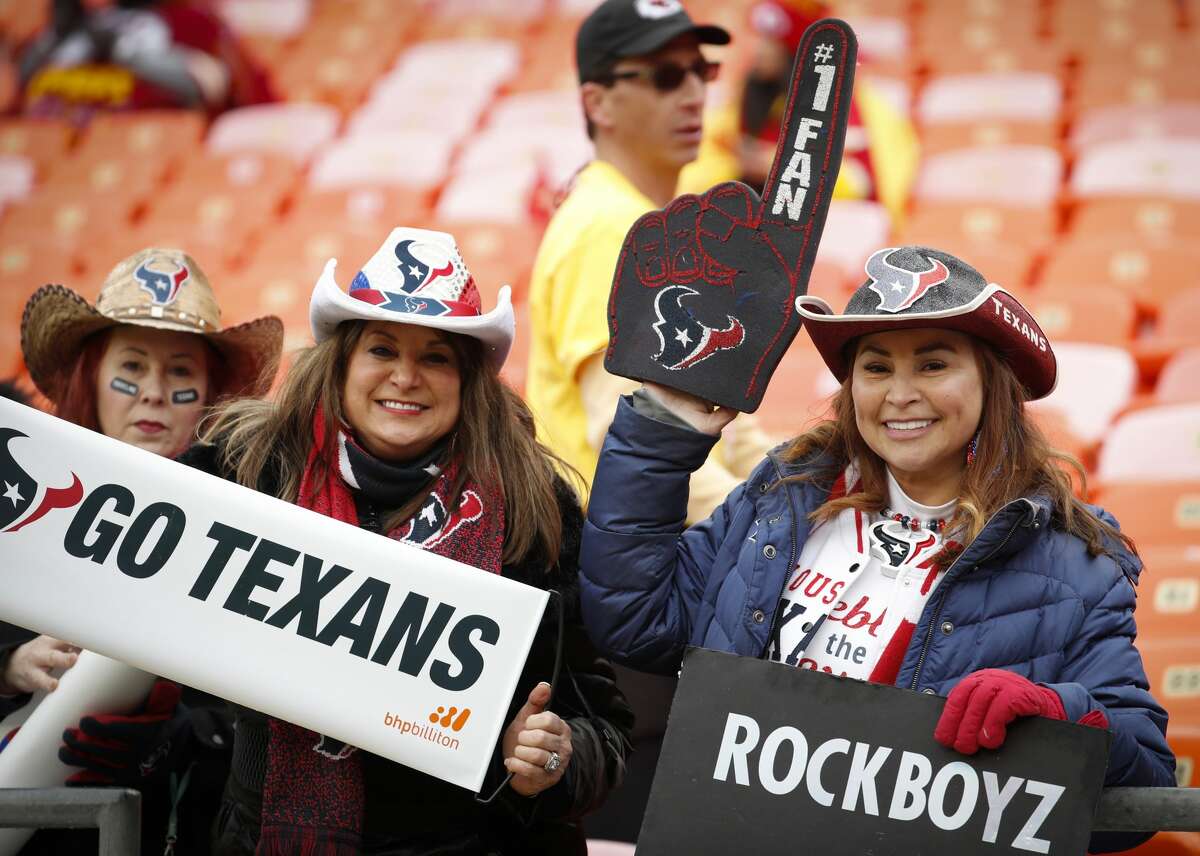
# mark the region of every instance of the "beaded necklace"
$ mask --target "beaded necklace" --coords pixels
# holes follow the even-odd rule
[[[923,521],[915,517],[884,509],[882,515],[900,523],[904,527],[913,531],[919,531],[924,528],[937,533],[944,531],[947,521],[941,518]]]

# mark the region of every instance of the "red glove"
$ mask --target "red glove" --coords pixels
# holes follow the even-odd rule
[[[59,750],[59,759],[67,764],[85,768],[68,779],[69,784],[120,784],[135,787],[147,778],[163,775],[172,768],[172,759],[186,748],[187,708],[180,703],[181,689],[178,684],[160,678],[155,683],[143,706],[138,712],[128,715],[103,714],[82,717],[78,727],[66,729],[63,734],[64,743]]]
[[[1043,716],[1051,719],[1066,720],[1066,713],[1061,699],[1055,691],[1036,684],[1017,674],[999,669],[984,669],[968,675],[951,691],[934,733],[934,738],[943,745],[965,754],[974,754],[980,747],[995,749],[1005,742],[1008,723],[1021,716]]]

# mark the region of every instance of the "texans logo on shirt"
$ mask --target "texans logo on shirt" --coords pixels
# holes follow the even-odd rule
[[[946,282],[949,278],[949,270],[939,259],[925,257],[931,267],[922,271],[911,271],[892,264],[886,259],[897,248],[888,248],[877,251],[869,258],[865,266],[866,273],[870,279],[869,288],[882,298],[878,310],[894,313],[907,309],[936,285]]]
[[[872,546],[877,546],[882,554],[876,553],[880,559],[886,561],[890,566],[895,567],[902,565],[912,552],[913,546],[908,540],[897,537],[887,532],[888,524],[892,521],[884,521],[871,526]]]
[[[398,268],[403,280],[402,291],[410,294],[420,291],[440,277],[451,277],[456,267],[453,260],[445,252],[434,245],[411,239],[406,239],[397,243],[394,252],[399,263]]]
[[[686,369],[710,357],[719,351],[737,348],[745,340],[745,329],[739,320],[731,316],[726,316],[730,326],[723,329],[715,329],[699,321],[681,302],[686,297],[698,295],[697,291],[686,286],[674,285],[662,289],[655,300],[655,310],[658,320],[652,327],[659,338],[660,350],[653,358],[667,369],[676,370]]]
[[[3,489],[0,493],[0,533],[15,532],[36,521],[54,509],[71,507],[79,503],[83,496],[83,486],[76,474],[71,473],[72,483],[65,487],[47,487],[37,503],[39,486],[37,482],[15,459],[9,446],[12,439],[28,437],[24,433],[12,428],[0,427],[0,481]]]
[[[437,494],[431,494],[426,503],[402,531],[398,537],[400,540],[416,544],[427,549],[435,546],[465,524],[478,520],[483,515],[484,507],[479,495],[475,491],[467,490],[461,495],[458,508],[452,513],[448,513],[442,500]]]
[[[150,259],[135,268],[134,275],[139,282],[141,289],[149,293],[154,304],[162,306],[169,305],[175,301],[182,286],[190,276],[188,268],[184,265],[176,263],[176,270],[169,273],[160,272],[149,267]]]

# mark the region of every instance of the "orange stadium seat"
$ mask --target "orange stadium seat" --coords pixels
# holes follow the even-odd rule
[[[420,226],[428,221],[430,214],[430,195],[427,191],[396,187],[363,186],[327,191],[305,190],[296,197],[287,216],[288,223],[303,223],[318,227],[338,222],[346,231],[368,235],[377,235],[380,242],[396,225],[409,225]]]
[[[25,156],[33,160],[38,170],[39,177],[43,178],[54,165],[60,163],[71,143],[74,133],[70,126],[63,122],[48,120],[20,119],[6,118],[0,121],[0,154]]]
[[[1132,139],[1093,144],[1080,152],[1069,185],[1071,194],[1080,198],[1117,195],[1152,195],[1170,198],[1200,200],[1200,171],[1196,167],[1200,160],[1200,138],[1190,139]]]
[[[1113,235],[1122,238],[1131,235],[1158,242],[1176,241],[1200,234],[1200,200],[1195,201],[1158,196],[1116,196],[1082,201],[1075,207],[1069,221],[1069,232],[1076,237]]]
[[[1033,409],[1046,408],[1057,410],[1066,417],[1069,430],[1084,443],[1090,445],[1098,444],[1105,436],[1114,418],[1129,402],[1136,388],[1137,368],[1130,354],[1124,349],[1106,345],[1072,342],[1054,344],[1058,367],[1057,387],[1049,396],[1030,405]]]
[[[57,167],[46,182],[38,189],[33,201],[48,204],[67,203],[89,199],[104,201],[107,221],[125,221],[131,219],[136,213],[162,185],[169,163],[167,159],[159,155],[127,156],[111,154],[92,158],[72,157]]]
[[[153,110],[118,113],[102,113],[93,118],[81,135],[74,154],[76,158],[96,161],[115,158],[160,159],[166,162],[179,162],[190,156],[200,144],[205,126],[205,115],[197,111],[179,110]]]
[[[0,3],[0,32],[4,33],[7,42],[12,45],[20,45],[30,39],[48,25],[51,8],[45,4],[25,2],[18,0],[12,0],[12,2]]]
[[[1058,119],[1062,104],[1062,84],[1055,76],[1043,73],[1015,72],[953,75],[935,77],[928,82],[917,102],[916,119],[924,127],[945,123],[961,123],[1003,120],[1026,123],[1053,123]]]
[[[38,193],[27,201],[11,206],[0,225],[0,246],[14,240],[31,242],[42,248],[39,252],[59,253],[69,257],[80,246],[90,240],[95,230],[121,216],[114,210],[115,206],[100,196],[80,196],[76,194],[63,197]]]
[[[1200,316],[1200,287],[1195,287],[1181,292],[1165,301],[1159,313],[1153,330],[1135,342],[1134,347],[1139,364],[1146,376],[1155,376],[1174,353],[1182,348],[1200,344],[1200,326],[1195,322]]]
[[[1145,568],[1139,580],[1139,600],[1135,616],[1138,628],[1138,640],[1161,640],[1194,635],[1200,630],[1200,544],[1189,547],[1166,547],[1137,544]]]
[[[1073,111],[1077,114],[1097,108],[1120,104],[1150,106],[1159,106],[1181,101],[1194,101],[1200,98],[1200,84],[1195,75],[1156,72],[1152,73],[1130,74],[1114,78],[1104,76],[1084,77],[1078,82],[1070,103]]]
[[[267,152],[243,152],[227,155],[209,155],[199,154],[189,159],[172,180],[176,186],[191,186],[211,190],[224,189],[262,192],[280,200],[297,184],[300,171],[296,162],[285,156]]]
[[[1125,851],[1128,856],[1200,856],[1200,832],[1159,831],[1150,841],[1131,850]],[[1172,736],[1168,732],[1168,743],[1172,743]],[[1177,779],[1181,771],[1177,769]],[[1173,730],[1173,726],[1168,728],[1169,732]]]
[[[131,228],[98,228],[92,240],[79,248],[78,256],[89,278],[101,278],[120,260],[146,247],[181,248],[194,258],[211,280],[217,280],[240,258],[244,237],[239,231],[208,227],[194,222],[149,220]]]
[[[326,55],[320,53],[299,55],[290,52],[273,72],[272,81],[274,87],[288,102],[315,102],[332,108],[340,114],[347,113],[360,105],[365,98],[373,80],[385,70],[392,57],[388,55],[373,53],[362,58],[341,54]]]
[[[427,227],[449,232],[453,235],[463,257],[479,288],[485,309],[495,305],[497,293],[501,285],[507,284],[512,287],[514,302],[523,301],[527,293],[529,276],[541,237],[540,229],[527,225],[512,225],[460,222],[448,223],[435,220]]]
[[[879,203],[865,200],[834,200],[830,205],[818,249],[817,259],[839,266],[847,278],[855,285],[864,281],[864,265],[869,256],[877,250],[889,246],[888,239],[891,228],[891,219],[887,210]]]
[[[922,164],[914,189],[914,198],[920,203],[939,201],[994,203],[1037,208],[1052,204],[1057,200],[1063,175],[1062,157],[1055,149],[1044,146],[1013,146],[980,147],[947,152],[926,158]]]
[[[1028,145],[1055,147],[1059,142],[1059,128],[1056,122],[1020,122],[984,119],[970,122],[929,124],[921,129],[921,152],[926,155],[936,154],[952,150],[995,145]]]
[[[435,217],[446,222],[469,221],[477,220],[503,224],[519,225],[530,221],[534,194],[542,180],[538,166],[532,159],[523,159],[504,167],[454,172],[448,177],[434,210]]]
[[[1069,286],[1085,288],[1091,285],[1112,285],[1130,293],[1143,311],[1153,314],[1175,295],[1200,285],[1200,251],[1188,245],[1162,244],[1139,240],[1133,236],[1126,236],[1122,239],[1108,236],[1065,242],[1057,245],[1050,255],[1039,279],[1042,285]]]
[[[914,231],[906,228],[903,233],[903,243],[917,243],[947,252],[957,256],[975,268],[991,282],[997,283],[1015,296],[1024,304],[1029,298],[1029,277],[1034,258],[1034,252],[1024,247],[999,241],[974,240],[957,232],[937,233],[931,230]]]
[[[838,312],[842,311],[858,283],[848,277],[842,267],[834,262],[818,258],[814,263],[807,286],[807,294],[823,298]]]
[[[1169,359],[1159,375],[1154,390],[1154,398],[1157,403],[1166,404],[1200,402],[1200,344],[1179,351]],[[1192,322],[1193,326],[1199,316],[1193,316]],[[1200,339],[1200,330],[1196,336]]]
[[[801,335],[797,337],[778,365],[757,412],[759,422],[764,431],[779,438],[794,437],[827,415],[832,396],[838,389],[837,381],[817,353]]]
[[[35,176],[35,166],[33,161],[28,157],[16,155],[0,155],[0,212],[11,202],[23,200],[29,196],[33,188]]]
[[[1127,348],[1130,344],[1135,332],[1138,311],[1133,300],[1127,293],[1113,287],[1097,286],[1089,289],[1055,287],[1039,290],[1032,298],[1029,308],[1043,330],[1056,347],[1063,342],[1089,342]]]
[[[387,234],[364,234],[345,231],[338,223],[286,222],[276,228],[265,232],[250,257],[249,265],[274,265],[283,270],[289,270],[296,266],[308,277],[308,293],[321,274],[327,261],[335,257],[339,263],[335,276],[343,289],[347,288],[355,273],[380,247]]]
[[[1195,787],[1200,785],[1200,778],[1197,774],[1197,761],[1200,757],[1200,727],[1193,723],[1183,723],[1171,722],[1168,727],[1167,741],[1177,757],[1176,781],[1179,787]],[[1193,854],[1200,854],[1200,831],[1190,833],[1173,833],[1172,835],[1189,835],[1188,844],[1192,849],[1186,852]]]
[[[1200,139],[1200,103],[1168,103],[1147,105],[1121,104],[1095,108],[1084,112],[1072,125],[1069,136],[1069,145],[1078,150],[1100,143],[1134,139],[1138,140],[1162,138]]]
[[[275,314],[283,321],[285,332],[284,353],[313,344],[308,319],[310,297],[320,271],[319,266],[316,272],[299,260],[264,259],[229,274],[213,284],[224,311],[223,324],[234,324],[265,314]],[[345,266],[339,266],[340,275]]]
[[[1111,51],[1131,48],[1142,42],[1153,39],[1174,39],[1177,22],[1173,4],[1148,4],[1131,0],[1107,3],[1102,14],[1098,14],[1094,4],[1087,3],[1063,2],[1052,4],[1050,22],[1054,37],[1079,49],[1086,49],[1093,55],[1102,56],[1105,50]]]
[[[204,144],[210,153],[219,154],[247,151],[274,152],[288,156],[299,162],[305,162],[336,135],[341,119],[336,109],[324,104],[286,103],[251,106],[226,112],[214,120]]]
[[[1106,437],[1098,458],[1097,477],[1101,483],[1108,484],[1123,481],[1153,480],[1162,482],[1200,480],[1200,403],[1185,403],[1145,408],[1129,413],[1116,422]]]
[[[1058,216],[1053,207],[1039,209],[1017,208],[993,204],[949,203],[926,203],[916,207],[904,225],[905,243],[925,243],[923,236],[929,235],[982,244],[995,243],[1020,246],[1030,250],[1040,249],[1054,239]]]
[[[1184,482],[1159,482],[1148,479],[1099,486],[1091,499],[1113,514],[1120,522],[1123,530],[1132,537],[1139,546],[1174,547],[1193,547],[1200,542],[1200,481]]]
[[[1152,640],[1139,638],[1138,646],[1153,695],[1168,712],[1172,724],[1200,726],[1200,633],[1193,632],[1187,636]]]

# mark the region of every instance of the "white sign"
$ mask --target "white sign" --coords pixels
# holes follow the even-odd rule
[[[0,567],[6,575],[0,617],[288,721],[478,792],[549,594],[294,506],[0,398]]]

